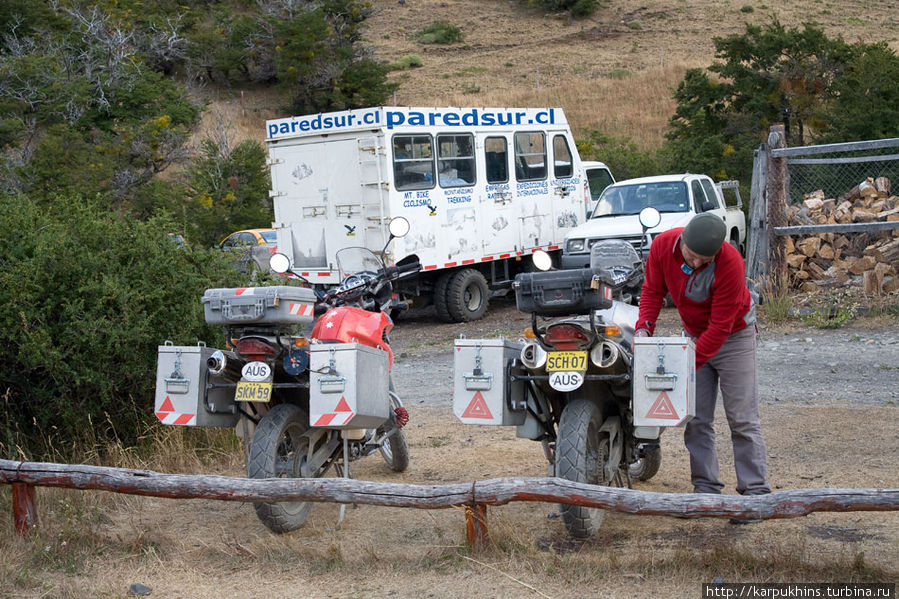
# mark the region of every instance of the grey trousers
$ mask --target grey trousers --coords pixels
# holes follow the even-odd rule
[[[758,386],[756,348],[756,328],[752,324],[742,330],[732,334],[713,357],[696,372],[696,416],[686,424],[684,440],[690,455],[691,479],[696,493],[720,493],[724,486],[719,479],[719,464],[716,450],[713,424],[719,384],[722,393],[724,410],[730,427],[737,481],[736,492],[747,495],[771,493],[767,482],[766,447],[762,436],[758,410]]]

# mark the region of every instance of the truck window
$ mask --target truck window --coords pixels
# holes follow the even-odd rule
[[[565,136],[561,135],[556,135],[553,139],[554,177],[559,178],[570,178],[573,172],[572,159],[571,153]]]
[[[707,179],[703,179],[701,182],[706,195],[706,199],[709,205],[704,210],[710,210],[720,208],[718,197],[715,191],[713,183]]]
[[[394,182],[397,190],[411,190],[432,188],[434,184],[434,166],[432,144],[432,139],[430,135],[398,135],[393,137],[393,152]]]
[[[694,206],[694,210],[697,214],[706,210],[706,197],[699,180],[693,180],[691,183],[691,189],[693,197]]]
[[[443,134],[437,136],[438,150],[438,180],[441,187],[454,187],[472,185],[475,181],[475,163],[473,149],[473,134]]]
[[[503,137],[489,137],[485,139],[485,161],[487,182],[491,184],[503,183],[507,182],[509,178],[508,171],[508,157],[507,140]]]
[[[517,132],[514,136],[515,160],[516,180],[521,181],[526,181],[547,179],[545,137],[543,132]]]
[[[609,216],[636,215],[644,208],[650,206],[657,208],[661,212],[686,212],[688,208],[686,185],[682,181],[667,182],[663,181],[643,184],[616,184],[608,187],[602,192],[591,218],[598,218]]]
[[[591,168],[586,171],[587,178],[592,200],[596,202],[603,190],[614,182],[610,172],[604,168]]]

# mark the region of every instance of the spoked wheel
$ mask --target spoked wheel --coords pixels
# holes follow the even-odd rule
[[[410,457],[408,445],[403,428],[399,428],[391,435],[387,439],[384,444],[380,446],[379,450],[384,460],[391,469],[396,472],[403,472],[409,467]],[[393,427],[394,418],[390,418],[377,432],[378,436],[389,430]],[[401,405],[395,393],[390,392],[391,406],[391,412]]]
[[[637,460],[631,463],[628,467],[630,477],[642,481],[647,481],[657,474],[660,468],[661,462],[661,446],[655,446],[653,447],[646,447],[642,448],[641,455]]]
[[[600,485],[605,485],[609,483],[605,475],[605,468],[610,456],[609,438],[607,434],[599,432],[602,424],[602,415],[600,409],[594,402],[584,399],[577,399],[568,404],[563,411],[560,420],[556,445],[555,464],[555,472],[558,477],[577,482]],[[604,513],[601,509],[564,504],[559,504],[562,519],[569,534],[577,538],[587,538],[600,529]]]
[[[247,466],[248,477],[256,479],[275,478],[301,478],[314,436],[308,435],[308,416],[304,410],[292,404],[281,404],[273,407],[260,421],[253,436]],[[284,533],[302,527],[312,509],[312,502],[292,502],[262,503],[254,503],[255,512],[262,522],[275,533]],[[306,474],[311,478],[320,477],[327,469],[326,465],[318,471]]]

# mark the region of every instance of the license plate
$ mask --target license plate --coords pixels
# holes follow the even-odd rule
[[[271,398],[272,386],[272,382],[257,382],[240,380],[237,384],[235,395],[235,401],[269,402]]]
[[[587,367],[587,351],[561,351],[559,352],[551,352],[548,354],[546,370],[549,372],[564,371],[586,371]]]

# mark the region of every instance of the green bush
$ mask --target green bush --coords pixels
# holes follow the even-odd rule
[[[570,11],[571,15],[576,18],[589,16],[595,12],[601,4],[600,0],[529,0],[529,4],[537,4],[545,9],[557,12],[566,11]]]
[[[625,138],[618,138],[610,136],[596,130],[587,130],[583,138],[577,141],[577,148],[582,159],[602,161],[608,166],[617,180],[674,172],[668,166],[664,155],[658,152],[654,153],[641,150],[632,142]]]
[[[156,347],[168,338],[178,344],[195,344],[199,339],[216,344],[223,333],[205,324],[200,299],[205,288],[238,283],[230,261],[219,252],[178,247],[167,235],[173,231],[171,221],[162,217],[143,222],[111,214],[98,199],[85,200],[77,196],[45,196],[39,201],[19,195],[0,196],[0,364],[0,395],[6,404],[0,415],[0,450],[5,457],[56,455],[114,439],[132,446],[153,417]]]
[[[418,54],[407,54],[389,65],[391,70],[406,70],[423,66],[423,60]]]
[[[464,41],[465,36],[460,28],[446,21],[438,20],[433,22],[430,26],[418,32],[415,39],[419,42],[425,44],[450,44]]]

